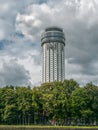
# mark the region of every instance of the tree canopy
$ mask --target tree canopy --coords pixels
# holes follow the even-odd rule
[[[72,79],[68,80],[63,81],[65,82],[54,82],[41,84],[41,86],[30,88],[31,87],[13,86],[8,86],[1,88],[0,89],[0,124],[32,124],[57,125],[55,124],[62,125],[73,125],[77,123],[88,124],[97,124],[98,118],[98,86],[95,85],[91,83],[89,83],[82,87],[80,87],[78,83]]]

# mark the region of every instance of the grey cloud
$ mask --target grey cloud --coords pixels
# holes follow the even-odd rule
[[[36,65],[40,64],[40,55],[34,55],[32,51],[36,50],[40,51],[40,37],[42,32],[47,26],[51,26],[55,25],[59,26],[63,28],[66,36],[66,46],[65,53],[66,59],[68,62],[66,73],[66,75],[69,74],[69,77],[76,79],[77,80],[82,80],[87,74],[88,78],[86,77],[87,81],[91,80],[91,76],[92,77],[92,81],[97,82],[98,72],[94,66],[92,64],[98,62],[98,58],[97,54],[98,50],[98,18],[97,14],[98,10],[98,1],[88,0],[85,3],[85,0],[61,0],[63,1],[57,0],[27,0],[29,1],[23,0],[19,1],[13,0],[1,0],[0,3],[3,7],[0,13],[1,20],[0,25],[1,29],[4,31],[4,35],[0,36],[1,42],[3,38],[9,42],[2,41],[5,42],[4,47],[1,43],[0,49],[0,53],[2,57],[3,52],[11,57],[15,57],[17,60],[17,56],[20,59],[25,59],[29,54],[34,60]],[[75,69],[74,66],[78,67],[80,68]],[[76,78],[81,75],[79,74],[83,75],[79,78]],[[72,77],[71,77],[72,74],[74,76]],[[4,6],[6,7],[8,8],[4,8]],[[18,21],[17,19],[18,16]]]
[[[21,58],[25,58],[25,56],[28,56],[26,55],[31,54],[36,50],[37,46],[36,44],[38,43],[35,43],[30,40],[25,38],[23,34],[19,33],[15,33],[15,35],[13,32],[13,35],[6,39],[0,41],[0,51],[1,55],[3,52],[4,54],[12,57]]]
[[[31,55],[31,57],[34,61],[35,65],[41,65],[41,56],[39,55]],[[41,54],[41,53],[40,52],[40,54]]]
[[[10,25],[7,21],[6,23],[6,20],[0,19],[0,40],[6,39],[9,35],[13,32],[11,24]]]
[[[25,7],[26,9],[29,5],[36,3],[42,3],[47,1],[43,0],[43,1],[38,0],[34,1],[36,0],[26,0],[28,1],[23,0],[19,1],[20,0],[0,0],[0,10],[1,8],[0,13],[0,29],[1,27],[0,36],[0,40],[5,39],[11,34],[13,34],[15,31],[15,22],[17,14],[20,12],[22,13],[24,10]]]
[[[34,36],[36,37],[37,33],[39,32],[37,29],[37,27],[41,30],[45,28],[46,26],[57,25],[63,27],[66,35],[66,58],[68,59],[72,58],[74,60],[72,60],[67,63],[72,65],[72,68],[74,64],[80,65],[82,69],[78,71],[78,73],[89,75],[96,75],[94,67],[92,66],[92,62],[98,60],[96,51],[97,53],[98,44],[96,44],[98,41],[97,35],[98,33],[98,26],[96,25],[97,21],[97,18],[93,11],[92,7],[96,6],[94,5],[96,4],[92,1],[88,1],[88,7],[87,4],[84,0],[77,1],[77,2],[72,0],[68,1],[69,0],[63,1],[51,1],[51,0],[46,4],[29,6],[32,8],[29,11],[28,9],[29,15],[30,16],[32,16],[36,14],[34,13],[38,14],[35,16],[35,21],[39,20],[42,21],[43,25],[42,23],[41,26],[37,26],[36,29],[33,24],[31,24],[28,20],[26,24],[29,23],[29,28],[31,25],[32,29],[29,33]],[[27,15],[26,11],[25,14],[20,15],[20,20],[23,15],[26,19],[26,13]],[[21,31],[26,31],[21,28]],[[91,6],[89,9],[89,2]],[[87,6],[86,10],[84,7]],[[22,21],[23,23],[26,21]],[[70,71],[69,69],[68,67],[68,71]],[[98,9],[96,8],[95,8],[96,10]]]
[[[29,79],[30,79],[29,74],[29,72],[25,70],[24,66],[22,66],[18,64],[14,61],[11,60],[9,63],[4,63],[2,68],[0,70],[0,86],[11,85],[26,85],[30,84]]]

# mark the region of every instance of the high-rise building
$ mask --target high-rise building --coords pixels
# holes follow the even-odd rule
[[[63,81],[65,77],[65,57],[64,53],[65,54],[64,50],[65,44],[65,38],[64,33],[62,29],[57,27],[48,27],[50,28],[46,28],[44,32],[42,34],[41,38],[42,54],[42,81],[43,83],[48,82],[59,81]]]

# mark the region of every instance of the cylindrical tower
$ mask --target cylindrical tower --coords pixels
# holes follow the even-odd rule
[[[63,81],[65,77],[65,57],[64,53],[65,54],[64,50],[65,44],[65,38],[64,33],[62,29],[57,27],[49,27],[48,29],[47,27],[41,37],[42,54],[42,83],[48,82],[59,81]]]

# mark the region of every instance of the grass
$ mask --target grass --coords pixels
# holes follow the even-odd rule
[[[69,128],[72,129],[76,129],[81,128],[79,129],[86,128],[84,129],[92,128],[93,129],[98,128],[98,126],[46,126],[32,125],[0,125],[0,128],[10,128],[8,129],[12,128],[10,129],[15,128],[13,129],[18,128],[29,128],[27,129],[34,128],[38,129],[36,128],[40,129],[44,128],[42,129],[48,129],[46,128],[51,129],[61,129],[59,128],[65,129]]]

